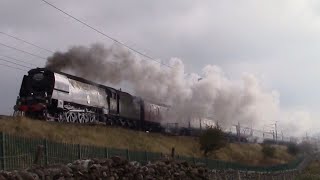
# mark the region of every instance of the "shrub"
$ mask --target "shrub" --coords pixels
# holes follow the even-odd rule
[[[299,150],[300,152],[309,154],[313,153],[315,149],[314,145],[311,144],[311,143],[304,141],[305,142],[301,142],[299,145]]]
[[[227,144],[227,141],[225,137],[225,133],[218,127],[213,127],[209,128],[203,132],[199,139],[200,143],[200,150],[203,151],[205,156],[210,152],[215,151],[223,147]]]
[[[275,148],[269,145],[264,145],[262,149],[262,154],[263,152],[264,157],[274,157],[275,153]]]
[[[287,145],[287,152],[292,155],[297,155],[299,151],[299,149],[298,145],[294,143],[291,143]]]

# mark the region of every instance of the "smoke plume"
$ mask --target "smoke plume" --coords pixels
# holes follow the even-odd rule
[[[129,84],[132,89],[134,95],[172,106],[168,119],[173,122],[187,123],[188,119],[201,118],[210,117],[220,124],[226,127],[230,127],[238,122],[240,122],[248,126],[253,125],[258,126],[266,122],[270,122],[275,120],[279,112],[279,102],[278,94],[273,91],[268,91],[263,88],[257,78],[249,74],[244,74],[240,80],[232,80],[226,77],[224,73],[218,66],[210,65],[205,66],[201,74],[186,74],[184,65],[180,59],[172,58],[169,63],[172,68],[166,67],[154,62],[142,59],[127,50],[115,45],[110,47],[105,47],[100,44],[95,44],[90,47],[78,46],[71,47],[67,52],[58,52],[48,59],[46,66],[51,69],[61,71],[66,71],[78,76],[98,82],[116,85],[123,83]]]

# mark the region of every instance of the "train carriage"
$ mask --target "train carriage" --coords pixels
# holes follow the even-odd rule
[[[143,111],[143,117],[145,126],[149,126],[147,127],[151,128],[146,130],[155,131],[163,131],[163,129],[161,125],[165,120],[166,115],[168,110],[168,107],[163,105],[159,105],[151,102],[152,101],[148,101],[144,100],[142,105]]]

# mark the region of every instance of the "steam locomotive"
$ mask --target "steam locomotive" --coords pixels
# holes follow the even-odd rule
[[[204,129],[206,125],[211,126],[215,124],[213,120],[209,119],[202,119],[200,126],[196,127],[198,122],[189,120],[189,127],[169,127],[164,122],[166,121],[165,117],[169,110],[168,106],[148,101],[117,89],[96,83],[85,79],[61,72],[54,71],[46,68],[37,68],[29,70],[27,75],[24,75],[19,94],[14,109],[16,114],[18,114],[37,119],[70,123],[85,123],[114,125],[137,130],[153,132],[161,132],[178,135],[200,136],[201,130],[201,125]],[[232,134],[226,134],[226,136],[231,142],[235,139]]]
[[[34,118],[61,122],[78,123],[100,123],[112,125],[116,125],[133,129],[157,132],[163,131],[161,124],[164,119],[164,114],[169,110],[168,106],[158,104],[144,100],[140,97],[132,96],[131,94],[78,77],[61,72],[54,71],[44,68],[37,68],[28,71],[28,75],[24,75],[19,94],[15,107],[15,112],[23,113],[25,116]]]

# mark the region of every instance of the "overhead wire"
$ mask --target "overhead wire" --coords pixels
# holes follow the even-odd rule
[[[30,55],[38,58],[44,60],[46,60],[46,58],[32,53],[19,49],[2,43],[0,43],[0,45],[14,50],[25,53],[25,54],[29,54]]]
[[[5,55],[1,55],[0,53],[0,56],[10,59],[16,61],[20,62],[34,66],[38,66],[35,64],[31,63],[18,59]]]
[[[42,1],[48,5],[52,7],[61,12],[69,17],[82,24],[91,29],[107,38],[115,42],[138,54],[144,57],[145,57],[150,60],[158,63],[167,67],[172,68],[174,68],[164,63],[160,62],[156,60],[152,57],[141,52],[123,43],[107,34],[83,21],[70,14],[65,11],[64,11],[51,3],[45,0],[40,0]]]
[[[27,66],[17,63],[4,59],[0,58],[0,61],[2,61],[14,64],[22,67],[29,68],[31,69],[32,67]]]
[[[0,34],[2,34],[8,37],[9,37],[13,38],[17,40],[25,43],[38,48],[51,53],[55,53],[54,52],[45,48],[39,46],[35,44],[25,40],[16,36],[11,35],[7,33],[3,32],[0,31]]]
[[[28,70],[21,69],[17,67],[12,66],[5,64],[1,64],[0,62],[0,66],[8,67],[9,68],[22,71],[25,72]]]

